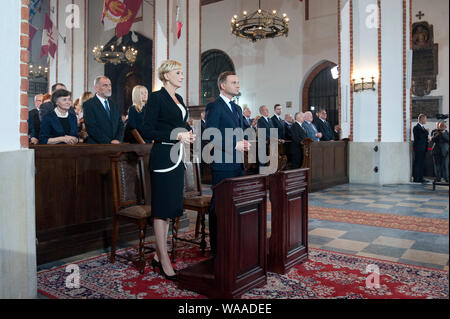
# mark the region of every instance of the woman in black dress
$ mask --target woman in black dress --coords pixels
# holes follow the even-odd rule
[[[154,228],[156,240],[156,255],[152,262],[152,266],[160,268],[160,273],[170,280],[176,281],[177,277],[171,264],[167,249],[167,243],[169,224],[169,220],[182,216],[183,212],[184,170],[183,156],[184,150],[183,144],[194,143],[195,135],[191,132],[187,132],[185,128],[188,117],[187,109],[181,97],[174,92],[182,86],[184,78],[182,64],[176,61],[163,61],[158,70],[158,77],[163,83],[163,88],[159,91],[151,93],[145,111],[142,138],[148,143],[154,142],[150,157],[151,192],[152,198],[151,204],[154,221]],[[170,152],[173,148],[176,152]]]
[[[141,135],[144,117],[144,108],[147,103],[148,99],[148,89],[144,86],[139,85],[133,88],[132,95],[133,105],[129,107],[128,114],[128,120],[126,125],[124,138],[124,142],[135,144],[145,144],[145,142]]]

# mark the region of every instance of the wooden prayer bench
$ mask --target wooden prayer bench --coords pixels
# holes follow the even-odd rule
[[[216,257],[191,266],[178,272],[179,288],[194,291],[212,298],[230,299],[239,297],[254,288],[262,286],[267,282],[266,252],[267,208],[266,178],[262,176],[252,176],[224,180],[215,187],[215,207],[217,218],[217,253]]]
[[[271,223],[271,236],[269,241],[268,266],[268,270],[275,273],[284,274],[291,268],[308,259],[308,169],[296,169],[298,170],[281,171],[268,177],[270,181]]]

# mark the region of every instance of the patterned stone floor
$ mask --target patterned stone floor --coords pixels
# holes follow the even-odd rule
[[[390,228],[361,225],[314,219],[309,220],[309,240],[311,247],[335,251],[433,268],[448,270],[449,262],[449,236],[445,235],[426,232],[420,232]],[[372,213],[430,218],[449,221],[449,187],[438,187],[434,192],[431,185],[394,185],[382,187],[363,185],[342,185],[309,195],[309,206],[334,208]]]

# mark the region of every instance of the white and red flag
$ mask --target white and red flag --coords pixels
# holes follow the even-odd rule
[[[128,34],[135,20],[137,14],[139,10],[142,5],[143,0],[104,0],[104,7],[102,17],[102,22],[106,31],[113,29],[116,29],[116,35],[118,39],[124,35]]]
[[[47,14],[46,13],[45,17],[43,33],[42,39],[41,54],[41,58],[45,55],[50,56],[54,59],[57,48],[57,36],[58,34],[53,23],[50,18],[51,17]]]
[[[182,31],[183,26],[182,13],[181,0],[178,0],[177,5],[177,13],[176,17],[177,25],[177,38],[180,39]]]

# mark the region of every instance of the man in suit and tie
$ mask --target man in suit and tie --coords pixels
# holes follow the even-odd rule
[[[29,112],[29,117],[28,121],[29,129],[30,143],[34,145],[38,144],[39,142],[40,126],[40,122],[39,109],[43,102],[43,95],[41,94],[36,95],[34,99],[35,107],[37,107]]]
[[[322,137],[322,133],[319,132],[316,127],[312,122],[313,122],[313,117],[312,113],[308,111],[308,112],[305,113],[305,119],[302,125],[306,132],[308,137],[318,142]]]
[[[93,98],[85,102],[83,106],[84,118],[86,129],[89,136],[87,142],[90,144],[120,144],[123,134],[124,128],[119,107],[114,102],[109,99],[112,94],[112,88],[110,79],[104,76],[98,76],[94,83],[94,87],[96,94]]]
[[[428,148],[429,134],[429,129],[426,129],[424,125],[426,124],[427,118],[425,114],[420,114],[418,118],[418,123],[413,129],[414,140],[413,144],[414,150],[413,177],[413,183],[424,183],[424,169],[426,153]]]
[[[318,117],[314,122],[315,125],[317,129],[322,135],[321,141],[331,141],[335,139],[335,135],[330,125],[327,121],[327,112],[326,110],[322,108],[323,109],[319,109]]]
[[[214,152],[219,152],[219,155],[215,154],[214,158],[220,158],[220,160],[215,160],[211,163],[212,177],[212,186],[215,186],[225,179],[239,177],[244,175],[243,152],[249,150],[250,144],[244,140],[243,131],[241,136],[233,137],[233,141],[226,141],[226,129],[243,129],[242,109],[231,100],[240,94],[240,88],[238,76],[233,72],[228,71],[219,75],[218,84],[220,95],[214,102],[208,104],[206,108],[206,123],[207,129],[215,129],[220,131],[221,135],[221,142],[217,144],[213,135],[211,143],[214,145]],[[213,193],[209,215],[209,224],[211,253],[215,255],[217,239],[216,237],[217,223],[217,217],[215,213],[215,197]]]
[[[291,129],[293,124],[295,123],[293,118],[291,114],[287,114],[286,113],[284,122],[285,130],[285,139],[288,140],[292,140],[292,136]]]
[[[245,130],[253,126],[252,125],[253,120],[251,117],[251,111],[249,107],[245,107],[243,113],[243,129]],[[254,126],[253,128],[255,129]]]
[[[273,126],[278,129],[278,134],[279,142],[284,144],[286,139],[285,128],[284,122],[281,118],[282,112],[282,107],[279,103],[274,106],[274,114],[271,119],[272,121]]]
[[[304,131],[303,126],[305,116],[303,112],[299,112],[294,115],[296,120],[291,129],[292,139],[291,151],[292,161],[292,168],[295,169],[301,168],[303,161],[303,148],[302,141],[308,137],[305,130]]]
[[[267,141],[271,138],[270,129],[276,128],[275,127],[271,119],[269,116],[269,111],[267,107],[268,106],[262,105],[259,109],[260,114],[261,116],[258,121],[257,124],[258,130],[260,133],[262,129],[266,131],[266,141]]]

